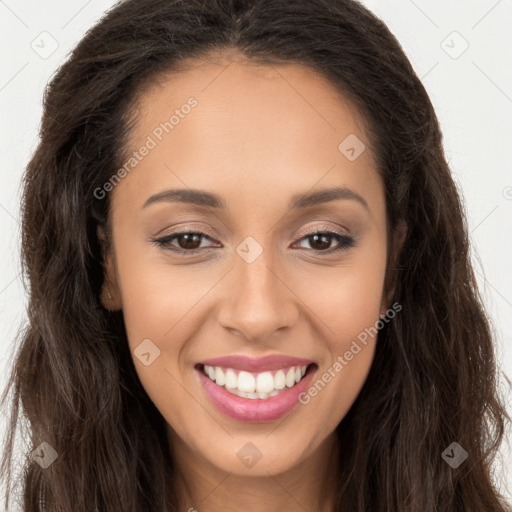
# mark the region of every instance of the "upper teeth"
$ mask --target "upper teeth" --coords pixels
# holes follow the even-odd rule
[[[266,371],[259,373],[253,373],[226,368],[216,367],[205,365],[203,371],[210,379],[214,381],[220,386],[224,386],[226,390],[240,396],[248,398],[267,398],[270,396],[274,396],[286,387],[290,388],[300,381],[306,372],[307,365],[292,367],[288,369],[282,369],[275,371]]]

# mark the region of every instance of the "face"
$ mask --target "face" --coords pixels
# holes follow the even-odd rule
[[[277,474],[306,462],[324,446],[355,400],[370,370],[377,337],[357,342],[359,335],[375,325],[387,308],[384,286],[387,247],[384,191],[361,120],[356,111],[325,78],[299,65],[263,66],[233,60],[195,61],[191,68],[162,80],[144,93],[137,106],[137,121],[126,148],[133,156],[111,192],[113,241],[107,263],[110,298],[103,301],[110,310],[122,308],[133,360],[142,385],[167,422],[170,442],[175,452],[230,473],[257,475]]]

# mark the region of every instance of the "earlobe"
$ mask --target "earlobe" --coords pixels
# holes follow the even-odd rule
[[[104,308],[110,311],[114,311],[122,309],[121,301],[115,273],[113,260],[111,250],[111,246],[105,233],[101,226],[98,226],[97,231],[98,240],[99,240],[102,247],[102,264],[104,271],[104,281],[101,289],[100,300]]]
[[[403,219],[398,222],[394,232],[394,256],[393,254],[394,261],[396,261],[404,243],[407,235],[408,229],[406,222]]]
[[[397,267],[400,252],[406,239],[408,230],[406,222],[403,220],[399,220],[394,230],[393,235],[393,249],[387,271],[385,290],[383,297],[380,314],[385,315],[391,304],[395,291],[397,282],[397,278],[399,270]]]
[[[100,296],[100,300],[104,308],[110,311],[114,311],[122,309],[121,307],[118,293],[112,291],[111,293],[112,286],[106,279],[103,284]]]

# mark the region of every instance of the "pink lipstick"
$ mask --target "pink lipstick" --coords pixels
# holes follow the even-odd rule
[[[297,405],[299,395],[307,389],[318,366],[310,360],[279,355],[254,359],[244,356],[230,356],[204,360],[196,365],[199,379],[206,393],[212,402],[220,412],[233,419],[246,422],[266,422],[276,420],[288,413]]]

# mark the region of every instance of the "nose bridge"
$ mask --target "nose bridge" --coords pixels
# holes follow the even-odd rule
[[[275,264],[271,250],[263,247],[250,237],[237,246],[234,264],[229,283],[229,297],[223,304],[219,317],[221,325],[229,329],[234,329],[247,338],[253,340],[257,340],[271,335],[275,330],[292,325],[297,314],[296,307],[289,290],[283,283]]]

